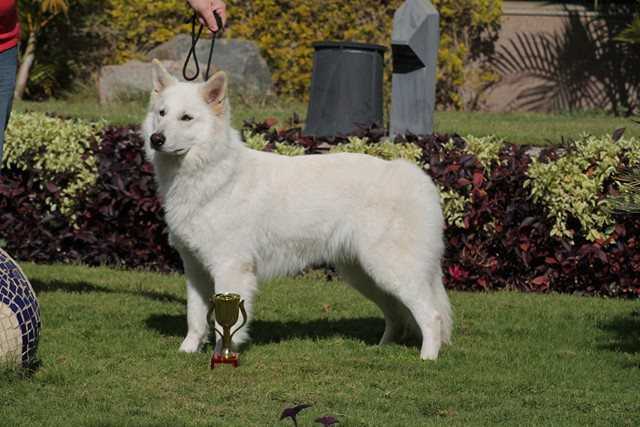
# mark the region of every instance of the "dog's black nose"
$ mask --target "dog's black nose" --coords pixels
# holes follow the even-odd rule
[[[152,134],[150,138],[151,146],[155,149],[157,149],[163,146],[166,140],[164,134],[160,132],[157,132]]]

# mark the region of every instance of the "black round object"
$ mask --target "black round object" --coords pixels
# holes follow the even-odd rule
[[[306,135],[323,137],[352,134],[360,128],[374,126],[381,127],[383,122],[383,80],[385,47],[379,45],[351,42],[324,41],[312,44],[315,50],[314,55],[310,100],[308,108],[305,130]]]

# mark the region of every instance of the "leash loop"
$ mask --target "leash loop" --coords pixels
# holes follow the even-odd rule
[[[202,33],[204,26],[205,25],[201,24],[196,34],[196,23],[197,17],[196,12],[194,12],[191,19],[191,46],[185,61],[182,72],[183,76],[186,81],[194,81],[200,74],[200,67],[196,52],[196,47]],[[208,81],[209,77],[212,57],[217,35],[223,31],[222,20],[218,13],[214,11],[214,16],[218,27],[218,31],[214,32],[211,41],[206,71],[203,77],[204,81]],[[192,57],[196,68],[195,73],[191,76],[188,75],[187,68]]]

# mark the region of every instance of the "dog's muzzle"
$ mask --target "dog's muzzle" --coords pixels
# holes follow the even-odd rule
[[[160,132],[156,132],[151,135],[150,139],[150,143],[152,147],[152,148],[157,150],[161,148],[164,144],[166,140],[164,134]]]

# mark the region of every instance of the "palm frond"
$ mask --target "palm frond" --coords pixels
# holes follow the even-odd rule
[[[618,175],[615,179],[620,185],[621,189],[623,190],[620,195],[608,198],[608,200],[611,210],[615,212],[634,213],[640,213],[640,169],[635,169],[637,170],[626,171]]]
[[[615,39],[615,40],[626,43],[639,44],[640,42],[640,17],[637,17],[629,26],[629,27],[620,33]]]

